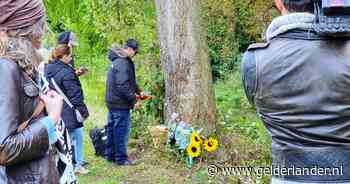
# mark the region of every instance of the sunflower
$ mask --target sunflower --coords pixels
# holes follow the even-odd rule
[[[191,143],[187,148],[188,149],[186,149],[189,156],[193,158],[196,157],[200,156],[201,151],[200,144],[192,142]]]
[[[218,140],[214,138],[209,138],[209,139],[205,141],[204,145],[204,149],[211,153],[216,151],[218,147]]]
[[[192,133],[191,136],[191,142],[195,143],[202,144],[203,141],[202,140],[200,137],[199,133],[196,131]]]

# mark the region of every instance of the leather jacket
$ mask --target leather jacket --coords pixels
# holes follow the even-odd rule
[[[20,133],[16,133],[18,126],[24,121],[29,119],[33,112],[37,103],[36,97],[39,95],[39,90],[30,80],[28,76],[24,75],[16,63],[6,59],[0,58],[0,118],[1,127],[0,130],[0,184],[22,184],[26,183],[31,184],[54,184],[58,183],[58,174],[52,150],[49,150],[49,141],[47,129],[44,124],[40,122],[40,119],[35,119],[31,121],[29,126]]]
[[[341,168],[343,173],[338,175],[307,175],[301,176],[295,175],[275,176],[288,180],[308,183],[315,182],[332,182],[341,183],[350,181],[350,47],[348,39],[321,38],[311,31],[291,30],[272,39],[269,43],[252,45],[244,55],[242,66],[242,75],[244,88],[250,103],[254,106],[272,138],[273,167],[298,167],[302,168],[316,166],[324,168]]]

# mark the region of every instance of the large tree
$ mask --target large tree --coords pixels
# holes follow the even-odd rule
[[[155,0],[157,11],[158,28],[161,50],[161,55],[162,67],[164,71],[166,92],[165,97],[165,115],[166,119],[170,118],[171,114],[175,112],[179,114],[181,119],[194,125],[202,127],[206,130],[213,130],[215,126],[215,120],[216,112],[214,94],[213,90],[211,69],[208,56],[208,48],[206,42],[206,35],[203,29],[200,11],[200,0]]]

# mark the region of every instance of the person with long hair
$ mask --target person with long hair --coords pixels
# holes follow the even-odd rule
[[[0,183],[19,184],[25,183],[56,184],[60,182],[60,175],[56,163],[54,150],[50,149],[50,145],[57,142],[57,137],[55,125],[60,122],[63,102],[62,97],[52,90],[48,90],[40,94],[40,90],[35,81],[37,81],[37,68],[41,60],[41,56],[37,52],[41,45],[45,30],[46,23],[44,6],[42,0],[0,0],[0,7],[0,102]]]
[[[78,119],[77,113],[81,114],[84,120],[89,117],[89,113],[86,105],[84,102],[84,97],[82,87],[79,79],[74,69],[70,64],[72,61],[72,48],[67,44],[60,44],[52,50],[52,59],[49,63],[45,68],[45,77],[49,80],[51,84],[51,88],[55,88],[51,80],[53,79],[57,85],[56,88],[58,87],[60,92],[62,90],[62,95],[66,96],[69,102],[64,103],[63,109],[62,118],[68,130],[69,134],[72,139],[74,147],[74,152],[76,164],[75,165],[75,172],[78,174],[86,174],[90,172],[83,165],[84,160],[83,155],[83,122]]]

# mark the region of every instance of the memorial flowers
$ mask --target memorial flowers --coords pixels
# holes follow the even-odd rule
[[[203,128],[196,128],[192,127],[189,123],[182,121],[178,120],[178,115],[174,113],[171,120],[168,124],[168,138],[167,143],[170,147],[172,149],[178,150],[187,160],[189,167],[192,167],[194,161],[205,158],[208,158],[208,155],[216,152],[219,147],[219,141],[214,137],[205,137],[201,135]]]

